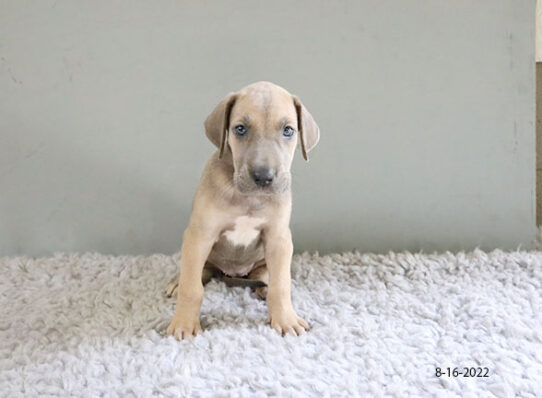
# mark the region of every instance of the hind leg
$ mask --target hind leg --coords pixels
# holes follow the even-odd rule
[[[212,267],[206,264],[202,271],[202,284],[205,285],[212,279],[216,272]],[[166,286],[165,292],[167,297],[172,297],[177,294],[178,284],[178,275]]]
[[[257,280],[262,282],[266,284],[266,286],[253,288],[255,292],[259,298],[265,300],[267,295],[267,290],[268,290],[267,286],[269,282],[269,276],[268,269],[265,263],[254,269],[248,274],[247,278],[251,280]]]

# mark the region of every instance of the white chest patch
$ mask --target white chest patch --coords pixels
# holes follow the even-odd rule
[[[252,217],[246,216],[241,216],[236,218],[234,222],[234,230],[225,231],[223,234],[228,240],[231,243],[236,246],[247,246],[253,242],[259,236],[260,232],[257,228],[264,222],[263,218]]]

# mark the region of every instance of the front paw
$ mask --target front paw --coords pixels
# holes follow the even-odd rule
[[[202,332],[202,329],[200,324],[199,317],[191,318],[193,317],[188,317],[177,314],[176,313],[167,329],[167,335],[175,337],[175,339],[179,340],[188,339],[193,337]]]
[[[276,331],[283,336],[286,334],[291,334],[295,336],[299,336],[305,334],[310,328],[309,324],[303,319],[297,315],[295,311],[292,309],[290,310],[286,310],[276,311],[272,313],[270,312],[269,318],[271,326]]]

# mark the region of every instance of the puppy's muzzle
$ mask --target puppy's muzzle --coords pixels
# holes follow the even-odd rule
[[[275,179],[276,173],[274,169],[265,167],[255,167],[250,173],[251,176],[255,184],[260,187],[265,187],[271,185],[274,179]]]

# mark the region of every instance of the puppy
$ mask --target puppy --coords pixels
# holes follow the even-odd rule
[[[289,223],[291,211],[291,166],[296,146],[299,139],[303,157],[308,160],[307,154],[319,141],[319,129],[313,118],[298,98],[282,88],[269,82],[258,82],[230,94],[220,102],[204,122],[206,136],[218,149],[207,163],[196,192],[189,224],[183,235],[179,281],[168,288],[170,293],[177,291],[177,305],[175,314],[166,332],[181,340],[201,332],[200,313],[204,290],[203,286],[217,271],[233,277],[243,277],[260,284],[256,292],[267,300],[270,325],[279,333],[301,335],[310,328],[307,322],[297,315],[291,303],[291,280],[290,269],[293,247]]]

